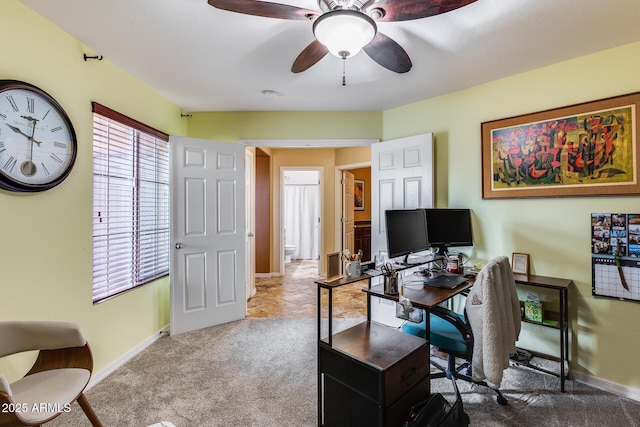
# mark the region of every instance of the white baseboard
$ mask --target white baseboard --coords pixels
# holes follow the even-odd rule
[[[579,372],[574,371],[570,374],[576,380],[591,386],[614,394],[619,396],[628,398],[636,401],[640,401],[640,390],[619,384]]]
[[[255,277],[258,278],[267,278],[283,276],[285,274],[283,274],[279,272],[272,272],[270,273],[255,273]]]
[[[272,277],[272,274],[270,273],[255,273],[255,277],[258,278],[268,278]]]
[[[169,331],[169,325],[164,327],[117,359],[107,366],[96,373],[93,373],[90,381],[85,390],[88,390],[112,373],[150,345],[163,336],[168,335]]]

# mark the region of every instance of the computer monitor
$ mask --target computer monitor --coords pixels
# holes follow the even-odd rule
[[[427,226],[426,217],[424,209],[407,209],[405,210],[389,210],[385,211],[386,223],[386,231],[388,254],[389,259],[397,258],[401,256],[405,257],[403,261],[406,264],[410,262],[409,257],[410,254],[428,250],[430,246],[427,231]]]
[[[427,230],[431,247],[438,249],[438,254],[445,255],[450,247],[458,247],[473,246],[473,239],[470,209],[464,209],[435,208],[431,209],[424,209],[426,216]]]

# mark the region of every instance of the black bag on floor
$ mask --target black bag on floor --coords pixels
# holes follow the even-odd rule
[[[428,399],[418,403],[411,408],[409,420],[404,423],[402,427],[467,427],[470,421],[469,416],[464,412],[462,400],[454,377],[452,381],[456,396],[456,402],[452,405],[439,393],[432,394]]]

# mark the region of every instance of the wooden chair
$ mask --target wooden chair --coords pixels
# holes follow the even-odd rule
[[[0,358],[27,351],[39,351],[36,361],[30,370],[22,379],[10,384],[4,375],[0,374],[0,427],[19,426],[38,426],[50,421],[63,413],[70,412],[72,402],[77,401],[94,427],[103,427],[83,393],[91,377],[93,366],[93,358],[89,345],[83,336],[78,325],[74,323],[64,322],[30,321],[0,321]]]

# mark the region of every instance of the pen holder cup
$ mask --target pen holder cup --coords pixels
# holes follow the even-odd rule
[[[347,261],[345,264],[345,270],[347,277],[348,278],[361,276],[361,262],[359,261]]]
[[[396,295],[399,293],[398,290],[399,289],[398,282],[398,275],[395,275],[391,276],[385,275],[384,278],[384,293],[390,295]]]

